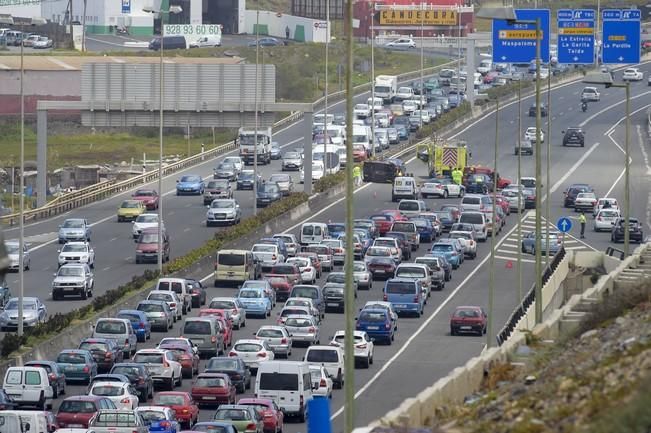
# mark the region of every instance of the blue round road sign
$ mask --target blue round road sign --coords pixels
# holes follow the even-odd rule
[[[561,217],[557,222],[556,226],[559,231],[563,233],[566,233],[570,231],[572,227],[572,222],[569,218],[565,217]]]

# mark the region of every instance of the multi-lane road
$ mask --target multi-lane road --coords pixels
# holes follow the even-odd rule
[[[377,418],[478,353],[485,341],[477,337],[450,337],[448,330],[449,315],[456,305],[487,305],[489,243],[479,245],[477,260],[465,262],[445,289],[432,295],[422,319],[401,319],[399,332],[394,346],[376,346],[375,363],[370,370],[358,370],[356,377],[357,425],[363,425]],[[579,97],[583,84],[576,81],[553,88],[551,114],[544,122],[551,120],[551,172],[551,222],[573,212],[562,208],[562,192],[570,183],[583,182],[591,184],[599,196],[613,196],[623,200],[624,133],[623,129],[624,93],[621,89],[601,89],[601,102],[591,103],[587,113],[581,112]],[[46,301],[50,314],[80,306],[84,301],[52,302],[50,296],[50,284],[56,265],[56,230],[62,220],[70,216],[84,216],[93,224],[93,244],[97,255],[96,274],[96,293],[100,293],[128,280],[145,267],[134,263],[134,245],[130,235],[130,225],[116,222],[115,212],[124,194],[27,227],[26,233],[32,244],[32,269],[26,273],[26,295],[37,296]],[[182,172],[164,180],[165,223],[171,233],[173,256],[178,256],[199,245],[216,230],[204,227],[205,210],[199,197],[176,197],[173,192],[175,180]],[[644,83],[632,83],[632,152],[631,215],[640,218],[648,230],[649,166],[646,144],[636,125],[644,125],[645,109],[649,104],[651,89]],[[497,267],[493,316],[496,332],[517,303],[515,224],[516,216],[512,214],[497,244]],[[503,177],[517,179],[516,158],[512,149],[519,134],[517,104],[513,102],[500,110],[499,123],[498,170]],[[467,141],[472,150],[474,164],[492,165],[495,115],[486,115],[455,134]],[[396,207],[390,200],[390,185],[366,184],[357,190],[355,196],[356,217],[365,217],[373,212]],[[609,234],[588,232],[585,240],[570,239],[565,244],[573,249],[602,250],[609,244]],[[586,129],[586,144],[584,148],[561,148],[562,129],[579,125]],[[341,200],[314,212],[309,218],[316,221],[342,221],[346,214]],[[303,144],[301,125],[288,127],[275,133],[275,140],[291,149]],[[328,314],[322,328],[322,343],[344,324],[341,315]],[[335,392],[332,404],[335,431],[342,431],[342,392]],[[532,256],[526,257],[523,266],[523,288],[528,289],[534,280]],[[407,155],[408,171],[420,176],[425,176],[425,165],[413,158],[413,151]],[[267,321],[251,319],[245,329],[236,332],[236,338],[245,338]],[[534,119],[526,116],[533,97],[526,97],[522,103],[522,129],[534,125]],[[534,158],[522,156],[522,176],[534,176]],[[237,197],[248,215],[253,203],[252,192],[241,192]],[[378,283],[372,292],[360,292],[358,304],[381,297]],[[187,172],[211,176],[215,161],[208,162]],[[234,293],[233,289],[217,289],[209,287],[209,296]],[[276,161],[271,167],[260,167],[264,178],[280,168]],[[437,208],[444,203],[457,203],[458,199],[441,200],[431,199],[430,205]],[[289,424],[285,430],[291,433],[305,430],[305,425]],[[525,229],[531,227],[531,214],[523,216]],[[85,388],[69,387],[69,394],[84,392]],[[287,230],[296,233],[301,225],[299,221]],[[205,272],[193,276],[213,281]],[[296,350],[291,359],[300,359],[302,351]],[[202,419],[208,419],[211,412],[202,410]],[[14,275],[9,275],[9,283],[16,288]],[[645,64],[641,68],[648,74],[651,68]],[[8,239],[18,233],[9,229]],[[340,104],[331,111],[343,111]]]

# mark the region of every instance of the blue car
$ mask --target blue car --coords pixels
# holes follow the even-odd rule
[[[428,243],[433,241],[435,237],[435,231],[430,219],[422,218],[413,218],[409,220],[415,224],[420,238],[420,242],[426,242]]]
[[[195,175],[184,175],[177,181],[176,186],[176,195],[182,195],[186,194],[195,195],[202,195],[204,191],[205,185],[203,180],[201,176]]]
[[[419,317],[422,315],[425,303],[425,295],[421,285],[420,280],[399,278],[393,278],[385,281],[384,292],[384,301],[390,302],[397,314],[412,314]]]
[[[460,266],[461,262],[460,256],[455,247],[455,246],[449,243],[437,242],[432,246],[431,253],[434,255],[440,255],[444,257],[451,264],[453,269],[456,269]]]
[[[360,313],[356,323],[356,330],[365,331],[369,336],[377,341],[383,341],[390,345],[394,339],[395,327],[388,310],[383,309],[363,308]]]
[[[115,317],[120,318],[129,319],[131,323],[138,340],[138,342],[143,342],[151,337],[151,323],[148,318],[144,311],[137,310],[120,310]]]
[[[394,125],[394,127],[397,131],[399,140],[407,140],[409,137],[409,132],[405,126],[406,125],[397,124],[399,125]]]
[[[59,353],[57,357],[56,362],[60,370],[65,374],[66,382],[79,381],[90,384],[91,380],[97,375],[98,367],[90,351],[79,349],[73,349],[71,350],[64,350]]]
[[[344,223],[329,223],[328,225],[327,223],[328,231],[328,232],[331,238],[336,239],[337,239],[341,236],[345,235],[346,228]]]
[[[263,288],[248,287],[240,289],[237,298],[243,306],[247,317],[257,316],[263,318],[271,316],[272,304],[269,298]]]
[[[150,433],[176,433],[182,430],[182,429],[175,417],[175,413],[173,409],[167,407],[155,406],[139,406],[136,410],[146,423],[148,425]]]

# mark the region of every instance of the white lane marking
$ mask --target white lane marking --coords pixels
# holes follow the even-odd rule
[[[611,192],[612,192],[624,175],[625,175],[626,169],[624,168],[611,186],[607,192],[604,197],[610,197]]]
[[[593,145],[592,145],[570,169],[567,173],[566,173],[554,184],[550,190],[550,194],[554,193],[571,175],[590,155],[599,145],[601,143],[597,142]]]
[[[110,239],[109,242],[113,242],[113,241],[117,240],[117,237],[114,237]]]
[[[517,256],[515,257],[501,256],[495,255],[495,258],[498,259],[512,261],[517,262]],[[521,262],[526,263],[535,263],[535,260],[521,258]]]
[[[49,56],[45,58],[52,63],[53,63],[67,70],[73,70],[78,69],[72,66],[57,58]]]
[[[106,267],[101,270],[103,271],[107,271],[111,269],[110,265],[109,267]]]

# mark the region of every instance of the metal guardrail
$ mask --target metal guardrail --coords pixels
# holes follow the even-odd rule
[[[613,247],[607,247],[605,253],[606,255],[611,257],[613,256],[617,256],[620,260],[624,260],[625,255],[624,251]]]
[[[500,346],[511,336],[520,320],[524,316],[535,300],[535,283],[534,283],[521,302],[514,310],[509,317],[505,324],[496,336],[498,346]],[[566,256],[566,250],[562,247],[554,256],[552,260],[544,270],[542,285],[543,287],[551,277],[562,259]]]
[[[112,181],[102,182],[58,197],[42,207],[23,212],[25,222],[48,218],[111,196],[157,179],[159,170],[155,169],[120,182]],[[163,167],[163,177],[177,171],[200,163],[207,159],[213,158],[228,151],[235,149],[234,140],[206,151],[189,157]],[[303,112],[295,112],[275,123],[272,127],[277,128],[300,120],[303,116]],[[12,226],[19,223],[20,213],[15,213],[0,217],[0,223]],[[421,70],[398,75],[398,79],[402,82],[420,77]],[[331,92],[328,97],[329,102],[335,102],[345,98],[346,91]],[[452,61],[435,67],[425,69],[422,74],[429,75],[439,69],[457,63]],[[363,92],[370,90],[371,82],[354,87],[355,93]],[[313,112],[325,103],[325,97],[321,97],[313,103]]]

